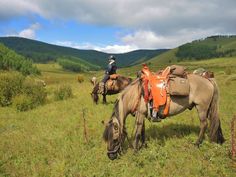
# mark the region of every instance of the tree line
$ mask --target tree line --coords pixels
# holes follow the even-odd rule
[[[235,50],[234,49],[230,49],[223,51],[217,49],[221,47],[218,45],[213,45],[197,43],[189,43],[179,47],[177,53],[176,51],[176,55],[180,61],[186,59],[194,59],[198,60],[202,59],[215,58],[222,57],[231,56],[234,51],[235,53]]]

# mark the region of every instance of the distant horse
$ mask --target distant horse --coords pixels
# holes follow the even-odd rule
[[[96,83],[93,89],[91,95],[93,100],[97,105],[99,98],[98,94],[102,94],[103,98],[103,103],[106,103],[106,95],[110,95],[119,93],[127,86],[133,81],[131,80],[133,79],[122,76],[120,76],[118,75],[116,79],[109,79],[106,83],[106,90],[104,94],[103,91],[103,87],[102,89],[100,83]]]
[[[96,77],[92,77],[90,80],[90,81],[93,85],[94,86],[95,86],[97,82],[97,78]]]
[[[133,144],[135,150],[139,150],[145,143],[145,119],[148,115],[148,109],[143,96],[143,91],[142,82],[140,78],[138,78],[133,82],[121,92],[120,96],[115,104],[113,112],[109,121],[105,126],[105,129],[103,134],[103,138],[107,144],[107,153],[108,157],[112,160],[116,158],[121,151],[122,145],[124,141],[127,134],[125,126],[126,118],[129,114],[136,114],[135,139]],[[210,121],[210,129],[209,133],[210,141],[215,142],[221,144],[225,141],[222,133],[218,110],[218,103],[219,97],[218,92],[218,88],[214,79],[207,79],[195,74],[188,74],[187,77],[189,81],[190,87],[190,91],[189,96],[181,97],[183,96],[171,96],[170,108],[168,116],[176,115],[188,109],[193,109],[191,108],[196,107],[200,121],[200,132],[197,140],[195,145],[199,146],[202,142],[204,137],[205,132],[208,126],[207,117]]]
[[[208,71],[203,68],[199,68],[195,70],[194,69],[193,74],[196,74],[206,78],[214,78],[214,73],[212,71]]]

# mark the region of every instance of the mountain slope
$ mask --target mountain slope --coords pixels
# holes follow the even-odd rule
[[[166,52],[154,57],[146,62],[154,66],[155,67],[166,65],[168,65],[182,61],[190,61],[207,59],[225,57],[232,57],[236,56],[236,35],[231,35],[233,36],[212,36],[201,40],[197,40],[190,43],[187,43],[176,48],[170,50]]]
[[[49,44],[42,42],[23,38],[15,37],[0,37],[0,43],[2,43],[8,47],[14,50],[18,53],[26,57],[31,58],[35,62],[41,63],[45,63],[51,61],[56,61],[57,58],[64,57],[62,58],[68,57],[79,58],[95,65],[103,67],[107,66],[107,59],[110,54],[105,53],[93,50],[83,50]],[[166,49],[160,49],[158,50],[139,50],[122,54],[113,54],[118,58],[117,64],[121,67],[133,65],[139,61],[140,62],[145,61],[166,51]]]
[[[156,71],[165,67],[169,65],[178,64],[186,66],[190,65],[190,63],[194,63],[199,61],[199,64],[203,65],[200,67],[210,68],[210,66],[205,66],[204,63],[206,61],[200,62],[201,59],[202,60],[206,60],[213,59],[213,64],[215,60],[216,61],[220,61],[216,63],[219,65],[220,62],[233,61],[236,60],[236,37],[235,35],[233,36],[212,36],[205,39],[193,41],[193,42],[182,45],[183,46],[191,46],[196,47],[195,50],[199,45],[201,49],[202,46],[210,46],[209,49],[213,46],[217,46],[213,53],[212,52],[213,56],[208,58],[204,58],[184,57],[182,58],[177,56],[178,51],[180,50],[181,46],[178,47],[167,51],[150,59],[144,62],[149,66],[151,70]],[[142,68],[141,64],[136,64],[136,65],[122,69],[121,73],[128,73],[132,75],[138,71]],[[188,54],[192,54],[190,48],[186,47],[181,49]],[[230,62],[228,66],[226,67],[230,67]],[[216,67],[221,68],[220,65]],[[201,55],[201,51],[197,51],[200,53]],[[236,62],[232,62],[233,65]],[[232,66],[233,69],[236,66]],[[224,65],[222,62],[222,66]],[[199,65],[195,66],[199,67]],[[194,51],[193,54],[195,54]],[[219,58],[219,60],[216,59]],[[191,67],[194,68],[194,66]]]

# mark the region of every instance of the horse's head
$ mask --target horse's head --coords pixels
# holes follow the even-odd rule
[[[121,145],[122,141],[121,134],[121,128],[118,120],[114,117],[112,117],[112,118],[109,122],[105,124],[105,129],[103,134],[103,138],[104,140],[107,144],[107,154],[110,160],[113,160],[117,158],[118,154],[122,153],[121,152]]]
[[[97,78],[96,77],[92,77],[90,80],[90,81],[93,85],[94,86],[95,86],[97,82]]]

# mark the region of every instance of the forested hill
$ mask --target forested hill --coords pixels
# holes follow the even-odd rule
[[[21,72],[24,75],[36,74],[40,74],[40,71],[34,66],[33,65],[32,61],[18,54],[12,50],[6,47],[2,44],[0,44],[0,70],[11,71],[9,70],[17,71]]]
[[[223,57],[229,57],[236,56],[236,35],[232,35],[230,36],[214,36],[208,37],[204,39],[194,41],[190,43],[185,44],[179,47],[177,53],[176,51],[176,56],[179,60],[190,59],[197,59],[195,60]]]
[[[228,57],[232,57],[236,56],[236,35],[225,36],[221,36],[217,35],[219,36],[214,36],[208,37],[204,39],[196,40],[190,43],[187,43],[176,48],[170,50],[160,55],[156,56],[146,62],[155,66],[158,65],[167,65],[171,63],[176,63],[182,61],[191,61],[209,59],[213,58]]]
[[[50,61],[55,61],[59,58],[78,58],[94,65],[97,65],[103,67],[107,65],[107,59],[110,54],[105,53],[93,50],[84,50],[76,49],[68,47],[64,47],[50,44],[34,40],[24,38],[16,37],[0,37],[0,43],[2,43],[7,47],[12,49],[18,53],[28,58],[30,58],[35,62],[42,63],[46,63]],[[133,65],[150,59],[166,51],[166,49],[160,49],[156,50],[139,50],[122,54],[114,54],[118,59],[118,66],[122,67],[127,66]]]

